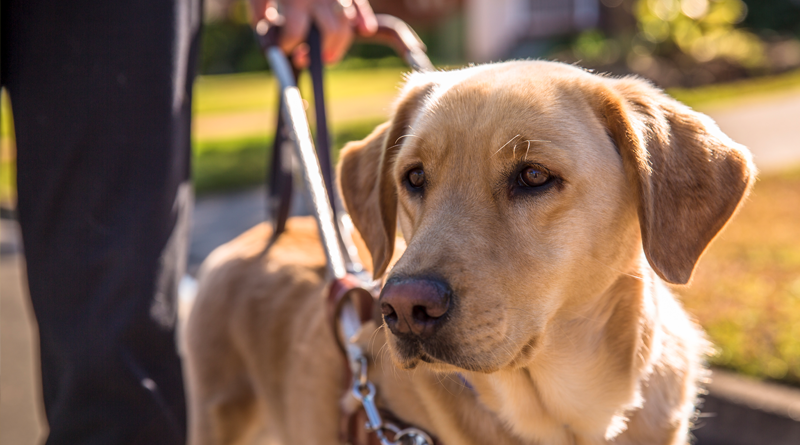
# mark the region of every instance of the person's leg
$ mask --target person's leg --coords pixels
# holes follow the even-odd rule
[[[181,368],[175,345],[176,291],[185,263],[191,195],[188,185],[191,91],[200,21],[199,0],[89,1],[2,0],[2,81],[9,91],[14,114],[17,143],[18,207],[31,296],[40,332],[43,393],[50,432],[47,444],[182,444],[185,436],[185,407]]]

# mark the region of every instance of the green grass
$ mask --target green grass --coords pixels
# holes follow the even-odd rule
[[[728,83],[710,85],[692,89],[673,88],[666,91],[676,99],[694,108],[700,109],[716,107],[737,102],[763,98],[765,96],[788,93],[800,90],[800,69],[790,72],[768,77],[745,79]]]
[[[16,173],[11,161],[0,161],[0,204],[13,203],[15,199],[15,191]]]
[[[195,87],[195,111],[200,114],[206,114],[276,108],[276,86],[273,78],[263,73],[250,73],[199,77]],[[734,101],[749,100],[767,95],[782,94],[793,91],[800,91],[800,69],[774,76],[741,80],[729,83],[711,85],[693,89],[671,88],[668,93],[685,104],[698,109],[709,108]],[[407,72],[408,68],[396,67],[386,67],[363,70],[330,70],[326,76],[326,90],[329,101],[390,94],[396,92],[403,73]],[[310,81],[308,75],[303,75],[300,84],[304,97],[310,97]]]
[[[8,97],[5,90],[0,91],[0,205],[9,205],[15,201],[15,194],[16,173],[14,161],[15,157],[13,146],[13,122],[10,111],[10,105]]]
[[[193,163],[193,179],[197,193],[201,194],[239,189],[264,184],[272,142],[272,136],[268,137],[256,137],[225,141],[200,141],[194,144]],[[364,139],[383,119],[377,119],[342,124],[333,127],[334,163],[340,148],[349,141]]]
[[[5,89],[3,89],[0,95],[0,136],[6,137],[13,135],[13,120],[11,116],[11,104],[7,93]]]
[[[714,242],[701,260],[692,283],[688,288],[677,289],[687,309],[702,325],[718,349],[718,354],[712,358],[712,364],[750,375],[800,386],[800,168],[785,173],[765,176],[758,181],[751,196],[739,213]]]
[[[277,88],[274,78],[264,73],[201,76],[195,84],[194,111],[200,115],[218,113],[237,112],[262,109],[272,110],[276,108]],[[326,99],[332,101],[389,94],[396,92],[403,75],[409,69],[397,67],[388,67],[365,70],[353,70],[349,71],[335,70],[326,73]],[[310,77],[304,74],[300,79],[300,87],[304,97],[311,97]]]

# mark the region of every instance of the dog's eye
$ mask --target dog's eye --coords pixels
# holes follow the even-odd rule
[[[521,171],[517,180],[519,186],[528,187],[538,187],[547,183],[550,179],[550,174],[543,168],[534,166],[530,166]]]
[[[425,177],[424,172],[421,168],[414,168],[407,173],[408,182],[411,186],[415,188],[419,188],[423,186],[425,181]]]

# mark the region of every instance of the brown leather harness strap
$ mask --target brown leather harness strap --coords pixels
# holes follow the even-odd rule
[[[344,302],[349,298],[355,305],[362,325],[375,319],[375,299],[370,292],[364,289],[357,278],[349,274],[341,279],[334,280],[329,289],[328,297],[326,302],[328,319],[338,344],[342,352],[343,376],[342,386],[344,395],[351,392],[353,381],[353,375],[347,357],[345,347],[341,342],[340,331],[338,323],[340,311]],[[360,405],[354,412],[347,412],[343,406],[341,413],[339,441],[348,445],[381,445],[380,440],[375,432],[367,428],[368,423],[365,409]],[[399,419],[388,410],[380,409],[381,417],[390,423],[402,429],[411,426]],[[386,431],[386,435],[389,440],[394,440],[394,432]],[[438,439],[432,437],[434,445],[443,445]]]
[[[327,302],[327,315],[334,332],[337,342],[340,342],[340,334],[337,320],[343,304],[346,299],[350,299],[355,305],[362,324],[366,323],[373,319],[375,299],[370,292],[363,288],[360,280],[351,274],[347,274],[342,278],[333,281],[330,287]],[[344,345],[339,343],[340,348],[345,352]]]

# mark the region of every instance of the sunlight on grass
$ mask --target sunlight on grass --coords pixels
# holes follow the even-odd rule
[[[242,74],[203,76],[199,77],[195,85],[194,108],[198,115],[262,109],[273,110],[276,106],[277,88],[274,80],[268,73],[248,73]],[[736,101],[756,99],[767,95],[782,94],[794,91],[800,91],[800,71],[794,71],[764,78],[747,79],[724,84],[711,85],[693,89],[669,88],[668,93],[677,99],[692,107],[702,109]],[[408,72],[408,68],[388,67],[365,70],[331,70],[326,73],[326,90],[329,101],[367,97],[373,95],[389,95],[397,93],[403,74]],[[304,97],[310,97],[310,78],[306,75],[302,75],[300,85]]]
[[[12,135],[13,129],[13,120],[11,116],[11,106],[9,98],[5,88],[0,95],[0,136],[7,137]]]
[[[205,114],[262,109],[272,110],[276,109],[277,89],[275,79],[266,73],[249,73],[244,74],[201,76],[196,83],[194,97],[194,111],[199,114]],[[369,70],[340,71],[334,70],[326,72],[326,95],[328,101],[368,97],[374,95],[396,94],[404,73],[408,72],[408,68],[378,68]],[[300,85],[303,97],[311,97],[310,76],[302,75],[300,79]]]
[[[719,354],[712,358],[713,364],[755,376],[800,385],[800,168],[787,173],[767,176],[758,181],[750,198],[741,211],[712,245],[700,262],[694,280],[688,288],[677,288],[687,309],[697,318],[719,350]]]
[[[264,184],[272,142],[272,136],[251,137],[225,141],[199,141],[194,144],[193,155],[193,178],[196,192],[200,194],[252,187]],[[383,119],[378,119],[332,125],[334,154],[333,161],[337,159],[338,150],[349,141],[362,139],[372,131]]]
[[[0,160],[0,205],[10,207],[12,207],[15,199],[15,188],[14,183],[16,182],[15,169],[10,161],[4,161]]]
[[[730,105],[737,102],[763,99],[770,96],[775,96],[800,91],[800,69],[769,77],[747,79],[721,84],[715,84],[693,89],[683,89],[677,88],[669,89],[668,93],[678,100],[691,107],[700,109],[713,108],[725,105]]]
[[[15,199],[15,191],[16,175],[15,162],[16,158],[13,137],[13,120],[11,114],[11,109],[9,99],[5,90],[2,90],[0,97],[0,205],[7,207],[13,207],[13,203]]]

